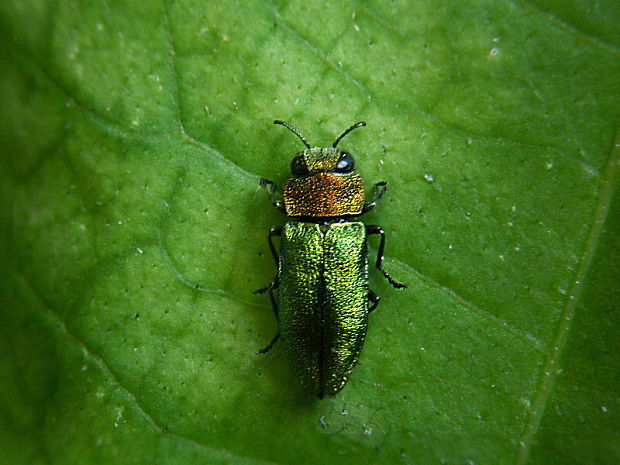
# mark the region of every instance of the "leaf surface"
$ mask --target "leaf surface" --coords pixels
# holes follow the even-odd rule
[[[8,0],[0,4],[0,96],[0,210],[2,229],[0,233],[0,462],[8,464],[194,463],[283,464],[614,464],[620,462],[619,320],[620,205],[617,193],[620,134],[620,9],[615,1],[409,1],[357,3],[335,2],[74,1]],[[272,279],[274,271],[266,238],[270,226],[284,222],[257,183],[261,177],[284,181],[293,154],[302,148],[294,136],[271,122],[286,119],[316,145],[327,145],[355,120],[369,122],[340,143],[354,154],[367,184],[389,180],[390,192],[365,221],[382,225],[388,234],[385,267],[409,288],[395,291],[372,270],[370,283],[383,300],[371,317],[367,344],[349,383],[337,397],[317,401],[300,391],[279,345],[266,356],[254,355],[277,331],[268,298],[250,293]]]

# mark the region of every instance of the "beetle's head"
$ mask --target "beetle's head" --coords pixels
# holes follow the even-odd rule
[[[274,124],[280,124],[288,128],[300,138],[307,148],[303,151],[296,154],[291,163],[291,174],[284,187],[284,202],[287,215],[295,217],[327,217],[352,216],[361,214],[365,199],[364,186],[361,177],[355,170],[354,158],[349,152],[339,149],[337,145],[343,137],[358,127],[365,126],[365,122],[360,122],[353,125],[337,138],[330,148],[312,147],[299,132],[283,121],[275,121]]]

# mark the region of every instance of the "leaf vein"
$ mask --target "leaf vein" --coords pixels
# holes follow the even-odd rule
[[[210,145],[190,135],[182,119],[181,94],[179,79],[180,74],[178,69],[176,57],[177,52],[173,33],[168,12],[169,8],[165,6],[163,16],[163,23],[166,30],[166,35],[169,51],[168,56],[169,70],[171,77],[173,104],[175,108],[177,126],[182,138],[189,143],[201,149],[229,165],[239,174],[252,177],[259,178],[259,176],[246,170]]]
[[[619,47],[604,40],[599,37],[594,36],[581,31],[577,27],[565,20],[555,15],[544,10],[530,0],[508,0],[512,3],[524,9],[526,9],[541,17],[558,28],[562,29],[584,41],[596,47],[604,50],[616,56],[620,55],[620,49]]]
[[[241,299],[234,294],[220,289],[213,289],[202,286],[200,284],[193,282],[183,275],[177,265],[169,254],[165,246],[162,234],[160,232],[159,241],[159,249],[166,264],[171,268],[174,278],[179,282],[193,290],[199,292],[219,295],[239,303],[250,306],[264,307],[268,307],[267,305],[251,302]]]
[[[424,274],[406,262],[398,259],[392,259],[396,262],[400,263],[419,279],[427,284],[440,290],[447,295],[453,300],[468,309],[479,314],[500,328],[511,334],[513,336],[527,343],[527,344],[540,352],[546,353],[547,351],[543,344],[530,334],[523,332],[513,327],[505,321],[499,318],[490,312],[469,301],[455,291],[448,287],[441,284],[429,276]]]
[[[506,138],[474,133],[446,122],[431,113],[414,107],[409,103],[394,102],[384,96],[378,99],[375,94],[369,87],[340,65],[334,63],[322,49],[303,36],[294,27],[284,20],[276,8],[272,5],[275,17],[279,25],[296,40],[318,57],[322,61],[344,77],[348,81],[354,84],[366,97],[368,102],[379,101],[399,111],[405,109],[429,121],[440,128],[468,139],[475,139],[494,143],[499,145],[530,148],[536,148],[547,151],[563,157],[569,161],[578,164],[588,176],[600,176],[599,171],[585,160],[552,146],[527,143]]]
[[[106,373],[119,388],[124,391],[131,403],[133,403],[137,411],[145,420],[150,425],[158,432],[165,432],[164,428],[157,423],[142,407],[135,396],[119,379],[115,373],[100,355],[95,352],[88,344],[68,329],[65,323],[56,312],[53,307],[37,290],[27,275],[20,271],[20,274],[30,289],[45,309],[48,314],[56,324],[59,330],[75,343],[74,344],[81,348],[85,356],[88,356],[99,368],[102,372]]]
[[[126,386],[122,383],[114,371],[107,363],[103,357],[99,354],[88,344],[78,336],[68,329],[65,323],[54,310],[51,304],[41,295],[37,291],[27,275],[20,273],[30,289],[42,305],[49,317],[56,325],[60,332],[81,349],[84,356],[89,358],[103,373],[107,375],[118,388],[126,394],[129,404],[132,404],[139,414],[155,431],[163,436],[167,436],[205,451],[212,453],[216,453],[231,458],[246,458],[235,454],[225,449],[214,448],[191,439],[177,433],[170,432],[167,428],[160,425],[146,410],[141,404],[134,393]],[[271,462],[260,461],[255,459],[251,459],[251,463],[270,465]]]
[[[613,398],[620,400],[620,392],[614,391],[604,387],[598,385],[594,383],[591,383],[580,378],[574,375],[563,373],[563,376],[572,380],[576,383],[589,389],[597,391],[605,394]]]
[[[75,107],[90,118],[93,123],[103,128],[108,132],[122,138],[138,138],[144,140],[161,137],[166,135],[166,133],[151,133],[143,132],[130,128],[128,128],[104,114],[90,107],[72,94],[64,84],[43,67],[16,43],[7,38],[3,38],[8,42],[9,48],[14,53],[18,55],[22,61],[26,61],[27,65],[19,64],[28,72],[35,72],[49,83],[60,94],[67,99],[66,107]]]
[[[567,297],[567,301],[560,320],[552,348],[550,352],[542,374],[538,389],[533,398],[533,408],[519,444],[520,448],[515,463],[519,465],[527,464],[532,447],[534,439],[538,431],[546,405],[548,399],[558,375],[561,356],[566,343],[571,324],[574,317],[576,308],[582,293],[585,279],[593,261],[598,242],[601,236],[611,201],[620,165],[620,127],[616,132],[615,138],[601,185],[599,197],[594,213],[589,233],[575,277],[574,283]]]

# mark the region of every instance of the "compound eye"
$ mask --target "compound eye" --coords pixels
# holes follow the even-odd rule
[[[291,172],[293,175],[302,176],[309,174],[309,171],[303,155],[299,155],[294,157],[291,163]]]
[[[350,153],[346,152],[342,152],[341,156],[336,166],[336,172],[345,173],[353,171],[354,167],[354,158]]]

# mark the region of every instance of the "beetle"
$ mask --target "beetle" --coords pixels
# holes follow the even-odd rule
[[[300,132],[284,121],[276,120],[274,124],[285,126],[302,141],[306,149],[296,154],[291,163],[291,174],[283,188],[283,200],[276,199],[277,183],[263,178],[259,185],[267,188],[272,205],[291,219],[283,226],[274,226],[269,231],[268,242],[278,270],[274,279],[265,287],[253,292],[258,294],[268,292],[278,324],[279,332],[267,346],[257,353],[267,353],[280,337],[296,375],[309,391],[321,398],[338,393],[344,386],[359,357],[367,331],[368,314],[376,308],[381,298],[369,288],[367,237],[376,234],[381,236],[375,265],[394,288],[407,287],[393,278],[382,267],[385,239],[384,229],[377,225],[367,225],[354,219],[373,209],[386,192],[388,184],[384,181],[374,184],[372,199],[366,203],[364,183],[356,170],[353,156],[348,152],[337,148],[338,143],[350,132],[367,124],[359,122],[349,127],[327,148],[311,146]],[[280,236],[280,254],[276,250],[273,239]]]

